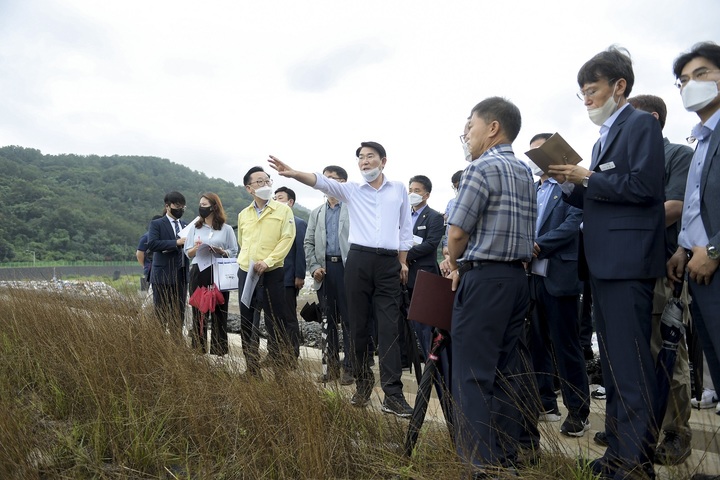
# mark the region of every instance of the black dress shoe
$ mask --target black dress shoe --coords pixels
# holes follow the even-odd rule
[[[594,435],[593,439],[595,443],[602,446],[607,447],[608,445],[607,435],[605,431],[599,431]]]
[[[661,443],[657,446],[655,454],[655,463],[662,465],[678,465],[684,462],[690,455],[692,450],[689,437],[681,436],[673,432],[665,432],[665,435]]]

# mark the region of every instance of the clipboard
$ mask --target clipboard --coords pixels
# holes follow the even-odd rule
[[[565,165],[572,164],[576,165],[583,160],[580,156],[564,139],[559,133],[554,133],[547,141],[537,148],[531,149],[525,153],[535,165],[542,169],[544,173],[547,173],[550,165]]]
[[[419,270],[417,274],[412,297],[408,313],[408,319],[450,332],[451,322],[455,293],[452,289],[452,280],[430,272]]]

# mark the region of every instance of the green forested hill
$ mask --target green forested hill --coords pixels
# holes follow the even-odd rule
[[[28,250],[35,252],[38,261],[62,260],[117,261],[134,259],[137,243],[152,216],[163,212],[163,197],[166,192],[176,190],[184,194],[188,204],[187,219],[195,218],[199,193],[210,191],[218,194],[228,215],[228,224],[235,226],[237,213],[252,201],[245,189],[221,179],[209,178],[204,174],[157,157],[117,156],[43,155],[39,150],[14,146],[0,147],[0,262],[28,260]],[[307,210],[296,207],[296,215],[307,219]]]

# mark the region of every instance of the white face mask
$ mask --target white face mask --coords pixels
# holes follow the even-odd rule
[[[415,193],[410,193],[408,196],[409,202],[413,207],[419,204],[423,201],[423,195],[422,195]]]
[[[256,196],[261,199],[266,201],[270,199],[273,193],[272,190],[273,189],[269,186],[264,186],[259,188],[255,189],[255,196]]]
[[[539,167],[536,165],[532,164],[530,165],[532,173],[534,176],[541,177],[544,175],[544,171]]]
[[[462,146],[464,153],[464,157],[467,162],[472,162],[472,155],[469,149],[468,143],[463,141]]]
[[[588,109],[588,115],[591,121],[598,126],[602,126],[607,119],[616,111],[617,107],[617,102],[614,98],[615,88],[614,86],[612,95],[607,100],[602,107],[592,109]]]
[[[713,101],[718,94],[718,87],[716,82],[712,81],[699,81],[691,80],[681,89],[681,95],[684,107],[687,111],[696,112],[703,108]]]
[[[361,171],[361,174],[366,182],[370,183],[377,179],[381,173],[381,169],[378,167],[373,168],[373,169],[365,171]]]

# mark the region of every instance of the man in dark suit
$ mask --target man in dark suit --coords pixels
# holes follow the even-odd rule
[[[612,478],[641,477],[655,478],[653,458],[658,433],[654,421],[657,393],[654,360],[650,349],[653,291],[656,278],[664,273],[665,254],[664,175],[664,148],[659,122],[648,113],[636,110],[626,102],[635,80],[628,52],[612,47],[585,63],[578,73],[579,96],[584,102],[591,120],[600,127],[600,138],[593,148],[590,170],[578,165],[553,165],[548,172],[563,184],[565,198],[573,205],[583,209],[583,234],[584,248],[594,300],[596,328],[607,396],[605,429],[609,446],[603,456],[592,463],[593,472]]]
[[[578,275],[578,240],[582,211],[562,201],[562,189],[556,181],[543,173],[536,184],[538,208],[530,290],[536,306],[533,311],[530,347],[542,404],[541,421],[561,421],[554,387],[555,365],[557,366],[564,403],[568,410],[568,417],[561,427],[561,433],[570,436],[581,437],[589,426],[587,420],[590,409],[589,388],[579,331],[580,324],[578,307],[581,285]],[[537,134],[531,139],[530,148],[539,148],[552,134]]]
[[[437,252],[444,233],[444,220],[442,215],[428,206],[427,202],[432,190],[432,184],[429,178],[423,175],[418,175],[411,178],[409,182],[409,201],[412,208],[411,218],[413,225],[413,246],[408,252],[407,262],[409,267],[408,281],[407,286],[408,292],[411,298],[418,271],[423,270],[439,275],[440,271],[437,261]],[[412,322],[423,352],[424,358],[427,358],[432,338],[431,328],[426,325]]]
[[[303,245],[308,222],[294,215],[296,230],[295,239],[288,254],[285,258],[283,268],[284,274],[285,297],[288,310],[288,323],[286,327],[288,336],[292,344],[296,358],[299,357],[300,336],[299,325],[297,317],[297,299],[300,290],[304,286],[306,271],[306,263]],[[280,187],[275,192],[275,200],[293,208],[296,201],[296,195],[294,191],[286,187]]]
[[[697,329],[713,383],[720,386],[720,279],[717,268],[720,264],[720,96],[718,85],[720,81],[720,46],[710,42],[696,44],[690,51],[676,58],[673,68],[685,110],[696,112],[701,122],[692,129],[692,135],[698,142],[688,174],[677,250],[668,263],[667,268],[668,277],[674,281],[681,281],[687,270],[689,290],[692,296],[691,311],[694,324]],[[720,476],[694,474],[693,480],[720,479]]]
[[[153,252],[152,266],[150,272],[150,282],[153,288],[153,298],[156,314],[162,323],[172,335],[182,336],[182,331],[186,306],[187,278],[187,263],[183,252],[183,248],[186,238],[180,236],[180,231],[186,226],[186,222],[180,220],[184,212],[186,202],[185,198],[181,193],[173,191],[165,195],[164,200],[166,214],[162,217],[151,221],[148,228],[148,249]]]

